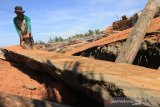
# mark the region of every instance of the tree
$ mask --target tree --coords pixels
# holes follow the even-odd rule
[[[50,37],[48,41],[48,43],[53,43],[55,41]]]
[[[65,40],[61,37],[55,37],[54,40],[54,42],[57,42]]]
[[[89,33],[85,33],[84,35],[86,36],[90,36]]]
[[[83,34],[77,34],[73,37],[78,38],[80,38],[84,36]]]
[[[99,35],[100,33],[101,35],[101,31],[98,29],[96,29],[95,32],[95,34]]]
[[[92,30],[88,30],[88,33],[91,37],[94,33],[94,31]]]
[[[142,43],[147,30],[150,24],[150,23],[158,9],[159,9],[160,5],[160,0],[149,0],[145,8],[140,16],[131,33],[129,37],[123,47],[122,47],[120,52],[116,60],[116,62],[125,63],[133,63],[134,60],[140,47],[141,43]]]
[[[37,42],[36,40],[35,45],[44,45],[46,43],[40,40],[38,41]]]
[[[88,30],[88,32],[83,34],[79,33],[81,34],[76,34],[68,38],[68,39],[77,38],[85,37],[94,35],[95,34],[100,35],[98,34],[103,34],[103,31],[101,31],[98,29],[94,30]]]

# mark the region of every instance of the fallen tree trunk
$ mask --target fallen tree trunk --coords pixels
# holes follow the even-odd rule
[[[29,98],[20,96],[3,93],[0,93],[0,107],[70,107],[68,106],[61,105],[51,102],[45,101]]]
[[[97,60],[81,57],[69,56],[65,56],[62,54],[55,54],[43,51],[33,50],[35,51],[26,50],[22,49],[19,47],[9,47],[11,48],[1,49],[4,53],[6,59],[24,64],[24,66],[31,68],[34,70],[40,70],[44,72],[48,72],[50,74],[55,78],[59,79],[63,81],[67,84],[76,89],[84,93],[95,100],[103,104],[106,104],[108,100],[113,101],[111,100],[117,99],[117,98],[121,100],[123,99],[133,101],[131,104],[136,101],[138,100],[140,102],[144,105],[151,106],[156,106],[158,107],[158,104],[160,104],[160,99],[158,98],[160,95],[160,73],[156,70],[149,69],[132,65],[125,64],[121,64]]]

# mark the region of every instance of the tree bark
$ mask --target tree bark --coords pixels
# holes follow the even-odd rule
[[[150,23],[152,20],[154,16],[157,11],[157,9],[159,9],[160,4],[160,0],[149,0],[145,8],[140,16],[131,33],[129,37],[123,47],[122,47],[120,52],[116,60],[116,62],[121,63],[131,63],[129,64],[133,63],[134,60],[136,56],[141,44],[143,41],[143,40],[148,28],[149,28]]]

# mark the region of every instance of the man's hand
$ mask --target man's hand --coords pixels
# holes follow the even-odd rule
[[[20,41],[23,41],[23,36],[20,36]]]
[[[29,38],[30,37],[30,33],[27,32],[27,34],[22,36],[25,38]]]
[[[20,36],[20,45],[23,46],[24,46],[23,36]]]

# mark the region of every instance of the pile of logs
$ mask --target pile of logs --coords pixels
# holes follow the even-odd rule
[[[141,105],[152,106],[158,106],[158,105],[160,101],[158,98],[160,95],[160,81],[159,76],[160,78],[160,72],[157,72],[157,70],[149,69],[132,65],[115,63],[104,61],[96,60],[88,58],[72,56],[66,56],[62,54],[55,54],[44,51],[40,51],[36,50],[34,51],[21,49],[20,47],[9,47],[11,48],[7,48],[1,49],[5,56],[7,60],[13,61],[21,63],[25,66],[34,70],[41,70],[42,72],[46,72],[53,76],[53,78],[60,80],[74,88],[76,90],[84,93],[96,101],[102,104],[106,104],[104,103],[109,100],[111,101],[115,99],[122,99],[129,100],[133,102],[137,101],[141,102]]]

